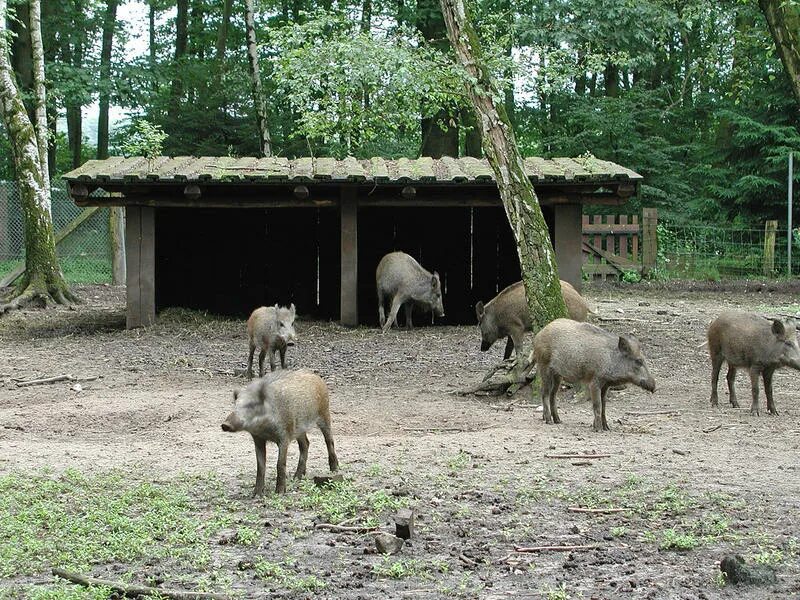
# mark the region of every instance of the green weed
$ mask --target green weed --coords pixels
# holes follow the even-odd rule
[[[256,576],[263,581],[269,583],[273,583],[281,587],[296,591],[312,592],[324,589],[327,585],[323,581],[314,575],[302,576],[295,572],[290,565],[285,562],[272,562],[260,557],[254,564],[254,568]]]
[[[689,551],[700,545],[700,541],[691,533],[682,533],[678,532],[673,529],[668,529],[662,532],[662,541],[660,547],[663,550]]]

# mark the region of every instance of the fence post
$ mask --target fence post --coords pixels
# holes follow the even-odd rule
[[[656,208],[642,208],[642,274],[647,275],[650,271],[656,267],[657,249],[657,232],[658,212]]]
[[[775,246],[777,225],[779,223],[775,220],[768,220],[765,224],[764,251],[763,254],[763,276],[772,276],[774,273]]]
[[[125,230],[124,211],[123,207],[116,207],[112,206],[109,210],[109,232],[110,250],[112,261],[112,285],[122,285],[126,283],[126,260],[124,234]]]

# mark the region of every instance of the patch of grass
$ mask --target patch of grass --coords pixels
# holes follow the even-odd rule
[[[565,582],[563,583],[557,588],[549,588],[542,591],[543,597],[547,600],[569,600],[571,597],[567,590]]]
[[[696,506],[696,502],[684,491],[673,484],[663,489],[657,501],[653,504],[652,508],[653,512],[663,515],[669,515],[674,516],[684,514],[691,508]]]
[[[13,474],[0,477],[0,539],[16,541],[12,544],[0,544],[0,578],[37,573],[52,565],[85,572],[91,564],[107,562],[131,562],[144,556],[156,559],[172,559],[195,568],[203,568],[209,561],[208,539],[219,528],[214,521],[207,521],[199,516],[189,494],[189,488],[179,484],[130,483],[119,472],[87,477],[74,470],[68,470],[55,479],[42,474],[33,476]]]
[[[373,574],[377,577],[383,577],[397,580],[415,577],[428,577],[430,570],[423,562],[417,559],[396,559],[386,556],[381,563],[373,566]]]
[[[398,509],[408,504],[408,499],[395,497],[383,489],[365,493],[360,492],[352,482],[348,481],[338,482],[321,488],[308,481],[303,481],[300,485],[301,496],[299,501],[301,508],[316,510],[325,521],[334,524],[360,516],[371,521],[376,520],[383,512]]]
[[[448,459],[447,464],[448,469],[453,473],[459,472],[465,469],[471,463],[472,459],[469,453],[459,450],[458,454],[453,456]]]
[[[254,564],[254,568],[256,576],[263,581],[268,583],[272,583],[280,587],[295,591],[312,592],[324,589],[326,586],[325,582],[314,575],[303,576],[294,571],[291,565],[285,562],[274,562],[259,558]]]
[[[0,590],[0,600],[106,600],[112,597],[111,588],[90,586],[84,587],[64,583],[45,586],[29,586]]]
[[[719,570],[715,574],[713,578],[714,585],[719,589],[724,588],[727,584],[727,579],[726,575],[723,571]]]
[[[754,562],[764,565],[777,565],[783,563],[786,558],[785,554],[782,550],[775,548],[768,549],[760,548],[759,552],[750,555],[750,559]]]
[[[616,526],[611,528],[610,533],[614,538],[622,537],[626,535],[628,531],[627,527],[623,526]]]
[[[696,521],[693,525],[693,529],[700,535],[704,537],[713,539],[723,537],[728,533],[730,525],[730,520],[724,515],[717,513],[711,513]]]
[[[374,463],[368,467],[367,472],[366,470],[366,475],[370,477],[378,477],[382,476],[384,471],[382,465],[378,464],[379,463]]]
[[[253,528],[246,526],[238,526],[236,533],[236,543],[244,545],[253,545],[259,540],[259,531]]]
[[[660,546],[662,550],[688,551],[693,549],[700,545],[700,540],[691,533],[680,533],[673,529],[668,529],[662,532],[662,540]]]

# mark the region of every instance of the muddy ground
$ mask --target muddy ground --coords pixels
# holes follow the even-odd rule
[[[374,555],[372,535],[313,529],[324,516],[302,505],[304,488],[292,485],[285,501],[249,499],[255,468],[250,436],[224,434],[219,426],[242,379],[231,374],[245,364],[247,343],[242,322],[172,310],[148,330],[124,330],[124,290],[107,287],[80,287],[86,303],[76,309],[18,312],[0,319],[0,473],[76,469],[89,474],[122,468],[131,480],[169,481],[183,474],[214,474],[221,492],[248,518],[271,530],[245,548],[212,542],[216,570],[228,573],[226,588],[247,596],[374,598],[378,597],[683,598],[800,598],[800,375],[780,370],[774,382],[779,417],[749,415],[749,378],[740,372],[738,387],[744,409],[730,408],[723,384],[720,409],[709,407],[709,363],[703,342],[708,323],[723,307],[796,313],[794,289],[742,283],[727,289],[597,287],[587,290],[604,328],[639,336],[658,386],[655,395],[635,388],[611,393],[608,412],[611,433],[592,433],[590,405],[565,389],[560,397],[562,425],[545,425],[528,390],[512,399],[461,397],[453,393],[471,385],[502,356],[501,343],[481,354],[477,327],[429,327],[381,334],[375,329],[345,329],[331,322],[299,321],[299,345],[289,351],[290,364],[318,371],[331,387],[334,434],[345,478],[365,494],[380,490],[417,511],[417,535],[395,560]],[[733,552],[775,568],[778,583],[743,588],[722,584],[718,560]],[[325,586],[312,592],[256,578],[251,567],[253,556],[288,557],[297,576],[316,575]],[[145,565],[96,565],[95,575],[135,570],[139,579],[158,568],[163,586],[190,588],[200,575]],[[76,392],[73,382],[18,388],[15,381],[64,374],[87,379]],[[312,433],[308,474],[323,473],[326,463],[321,434]],[[580,545],[588,549],[516,554],[515,546]],[[585,460],[546,458],[546,454],[599,453],[610,457]],[[393,531],[390,512],[373,507],[381,528]],[[574,513],[570,507],[627,509],[609,514]],[[274,448],[268,450],[268,477],[274,477]],[[207,499],[197,498],[201,512]]]

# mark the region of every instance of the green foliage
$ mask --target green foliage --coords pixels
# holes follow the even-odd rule
[[[120,129],[117,138],[122,140],[119,146],[120,152],[125,156],[142,156],[150,160],[162,154],[163,146],[164,142],[168,136],[164,132],[160,126],[151,123],[144,119],[136,119],[128,127]]]
[[[336,482],[330,485],[319,487],[307,480],[300,483],[300,489],[302,493],[299,503],[302,508],[316,510],[327,523],[338,524],[345,520],[361,516],[369,526],[375,525],[378,517],[385,512],[392,511],[407,505],[407,499],[394,497],[383,489],[367,492],[360,491],[351,481]]]
[[[254,564],[255,573],[257,577],[263,581],[274,584],[278,587],[300,592],[313,592],[325,589],[326,585],[323,581],[314,575],[310,575],[302,576],[298,574],[285,562],[273,562],[259,557]]]

